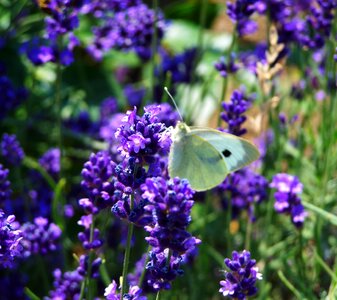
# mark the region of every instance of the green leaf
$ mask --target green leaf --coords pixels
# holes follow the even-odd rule
[[[336,226],[337,226],[337,216],[322,209],[310,203],[303,201],[302,203],[304,207],[314,212],[325,219],[327,221],[331,223]]]

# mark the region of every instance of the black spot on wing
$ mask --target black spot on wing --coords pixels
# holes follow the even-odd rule
[[[225,156],[223,157],[228,157],[232,155],[232,153],[228,150],[226,149],[222,151],[222,154]]]

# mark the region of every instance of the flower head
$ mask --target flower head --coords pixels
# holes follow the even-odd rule
[[[296,176],[291,175],[284,173],[279,173],[274,176],[270,185],[271,188],[275,188],[277,190],[274,194],[275,200],[274,209],[279,213],[283,213],[291,215],[291,219],[295,226],[300,227],[302,226],[304,221],[307,216],[307,212],[305,211],[303,206],[301,202],[301,199],[298,195],[302,193],[303,189],[303,185]]]
[[[24,152],[19,143],[16,137],[16,135],[9,135],[5,133],[2,138],[1,145],[0,144],[2,154],[8,162],[14,165],[19,165],[21,162],[24,156]]]
[[[10,197],[12,193],[12,191],[10,188],[10,182],[8,179],[9,170],[4,168],[0,163],[0,201],[1,207],[5,201],[9,200]]]
[[[21,256],[22,250],[21,242],[22,238],[22,231],[18,229],[19,225],[15,220],[15,216],[13,215],[6,216],[3,210],[0,209],[0,266],[5,268],[9,268],[13,267],[14,263],[14,259]]]
[[[256,266],[256,261],[251,258],[249,251],[244,250],[241,254],[235,251],[232,252],[232,259],[226,258],[224,261],[229,271],[225,271],[225,280],[220,281],[221,289],[220,287],[219,292],[223,294],[223,296],[228,296],[235,299],[247,299],[247,297],[255,295],[257,292],[257,288],[255,287],[256,281],[262,279],[262,274],[258,272],[258,268]]]
[[[40,165],[48,172],[51,176],[56,177],[59,175],[60,169],[60,162],[61,154],[60,149],[56,148],[52,148],[43,154],[43,155],[39,160]]]
[[[23,233],[23,238],[22,243],[24,250],[24,256],[28,257],[33,254],[45,255],[50,252],[57,250],[57,244],[60,238],[62,232],[60,228],[55,224],[48,221],[48,219],[41,217],[35,218],[33,223],[26,223],[22,225],[21,229]]]

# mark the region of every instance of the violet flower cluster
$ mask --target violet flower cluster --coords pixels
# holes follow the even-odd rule
[[[235,135],[240,136],[246,133],[246,129],[242,128],[242,124],[246,121],[246,116],[244,115],[251,105],[252,101],[252,97],[247,97],[242,90],[234,90],[232,94],[229,102],[223,102],[222,107],[223,105],[224,112],[221,112],[221,116],[222,120],[226,122],[228,126],[227,132]]]
[[[147,296],[142,296],[142,291],[139,287],[135,285],[136,286],[130,286],[129,289],[128,293],[123,295],[123,300],[147,300]],[[105,290],[104,296],[106,297],[106,300],[119,300],[121,299],[120,295],[120,291],[118,291],[117,283],[113,280]]]
[[[39,163],[55,180],[58,176],[60,171],[60,164],[61,154],[60,149],[56,148],[51,148],[43,154],[43,156],[39,159]]]
[[[241,254],[235,251],[232,252],[232,259],[226,258],[224,261],[229,271],[225,271],[225,280],[220,281],[221,289],[220,287],[219,291],[223,296],[227,296],[234,299],[238,299],[242,300],[254,295],[257,293],[256,282],[258,280],[262,280],[262,274],[258,272],[258,267],[256,267],[256,261],[252,259],[249,251],[244,250]]]
[[[161,65],[157,71],[158,72],[160,71],[164,73],[165,76],[170,76],[172,83],[188,83],[191,81],[197,57],[197,48],[191,48],[184,51],[173,56],[169,55],[169,53],[162,48],[160,52],[161,56]]]
[[[10,79],[10,78],[0,72],[0,105],[1,109],[0,114],[0,120],[6,117],[9,113],[15,109],[27,98],[28,94],[26,89],[22,87],[18,88],[15,88],[13,83]]]
[[[2,156],[6,159],[7,162],[13,165],[19,165],[22,161],[24,157],[24,152],[19,143],[16,137],[16,135],[10,135],[5,133],[4,135],[3,133],[2,139],[0,144],[1,152]]]
[[[277,213],[282,213],[290,215],[292,223],[298,228],[302,227],[305,219],[308,215],[303,206],[301,202],[301,198],[299,196],[303,190],[303,185],[296,176],[291,175],[284,173],[279,173],[274,176],[270,185],[271,188],[275,188],[277,191],[274,193],[275,201],[274,207]]]
[[[192,199],[194,192],[190,187],[187,180],[182,180],[175,178],[168,181],[161,177],[148,178],[145,183],[141,186],[143,199],[147,200],[145,210],[152,215],[152,222],[143,228],[150,234],[145,239],[152,247],[149,257],[150,259],[146,267],[148,274],[146,278],[146,285],[151,287],[155,291],[162,289],[168,289],[171,287],[170,282],[183,273],[181,267],[183,255],[194,250],[201,241],[193,236],[186,230],[191,220],[190,212],[194,202]],[[169,256],[170,258],[169,264],[166,263]]]
[[[220,57],[219,61],[217,61],[214,65],[215,68],[219,73],[222,77],[226,78],[228,75],[229,74],[235,73],[238,71],[239,67],[238,63],[235,62],[236,57],[235,53],[231,53],[226,60],[224,56]]]
[[[102,26],[93,28],[94,35],[95,35],[93,43],[88,46],[88,50],[95,59],[101,60],[105,52],[114,49],[126,51],[135,51],[139,57],[145,60],[149,59],[151,56],[151,48],[153,36],[155,31],[159,42],[163,36],[165,24],[164,21],[163,16],[160,12],[156,15],[154,11],[142,3],[135,6],[131,6],[126,9],[117,12],[111,17],[107,16],[104,21]]]
[[[14,261],[16,257],[21,257],[22,253],[22,247],[21,242],[22,238],[22,231],[18,228],[20,227],[19,223],[15,222],[15,216],[13,215],[6,216],[5,212],[0,208],[0,267],[5,268],[12,268],[14,265]]]
[[[64,299],[79,299],[81,288],[81,283],[84,278],[83,276],[79,274],[78,270],[70,271],[63,273],[60,269],[56,269],[53,273],[54,280],[53,285],[54,289],[49,292],[49,296],[44,298],[47,300]]]
[[[0,164],[0,207],[3,207],[6,201],[9,200],[10,197],[12,193],[12,191],[10,187],[11,184],[9,180],[8,181],[9,170],[4,168],[3,165]]]
[[[235,218],[243,211],[247,211],[251,221],[255,221],[254,209],[256,204],[259,204],[267,199],[267,195],[268,183],[267,179],[263,176],[254,172],[250,168],[245,168],[235,172],[231,174],[219,185],[216,192],[220,194],[222,206],[227,210],[229,201],[231,201],[232,216]]]
[[[44,255],[57,250],[59,246],[58,245],[62,232],[60,228],[55,224],[48,221],[48,219],[41,217],[36,217],[32,223],[28,222],[22,225],[21,229],[23,236],[22,243],[23,249],[23,253],[24,257],[28,257],[35,254]]]

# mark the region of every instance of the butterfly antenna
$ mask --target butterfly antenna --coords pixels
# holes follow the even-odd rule
[[[181,120],[182,122],[183,120],[183,118],[175,101],[173,97],[168,90],[168,88],[166,87],[164,87],[165,92],[166,92],[172,101],[178,113]]]

